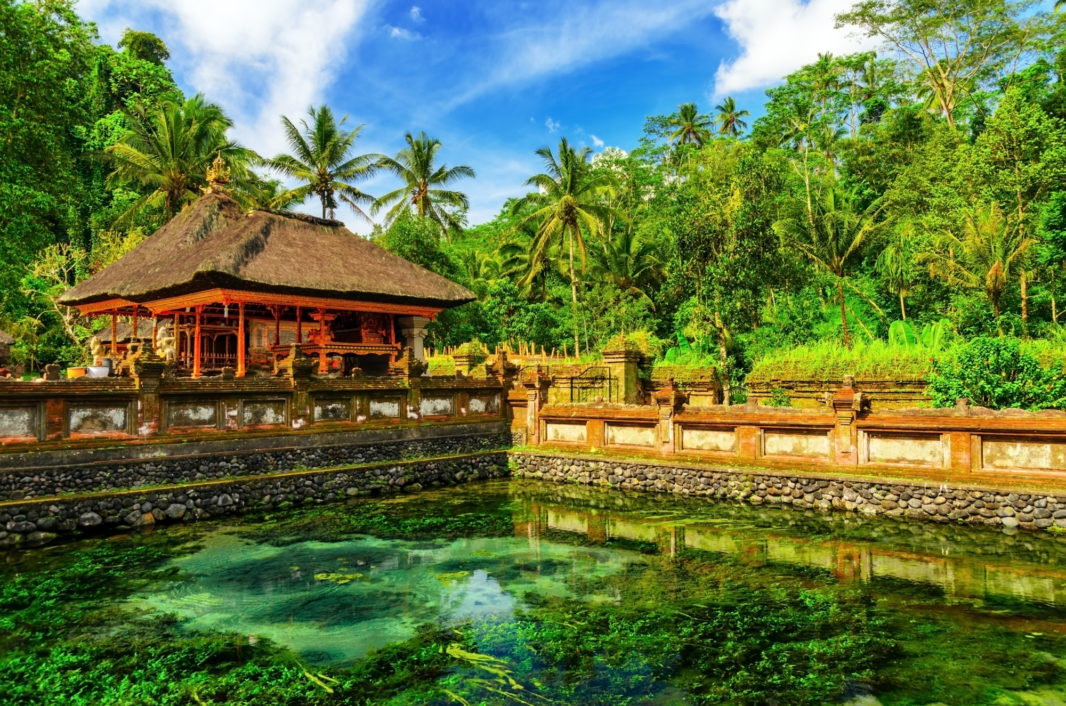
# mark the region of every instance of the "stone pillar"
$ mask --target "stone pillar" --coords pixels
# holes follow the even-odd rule
[[[627,404],[640,404],[642,395],[638,370],[643,356],[638,351],[626,350],[606,351],[603,354],[605,365],[610,369],[613,387],[610,402],[621,402]]]
[[[550,383],[550,378],[542,372],[541,368],[538,364],[530,371],[530,375],[522,381],[527,395],[527,414],[526,427],[527,445],[537,445],[541,442],[540,433],[539,412],[547,400],[547,394]]]
[[[396,318],[400,333],[404,339],[405,345],[411,349],[415,358],[425,364],[426,361],[423,344],[424,339],[426,335],[426,326],[429,322],[428,318],[420,316],[400,316]]]
[[[601,419],[589,419],[586,423],[586,444],[592,449],[603,449],[606,445],[606,427],[605,420]]]
[[[833,433],[833,448],[831,452],[834,457],[830,459],[836,466],[854,466],[858,464],[857,432],[854,422],[862,407],[863,402],[862,393],[855,389],[853,376],[847,374],[844,378],[843,387],[834,394],[831,403],[836,419],[835,427]]]
[[[304,354],[301,346],[294,344],[291,347],[289,356],[279,363],[280,368],[286,372],[291,381],[294,390],[291,414],[294,428],[299,428],[310,422],[312,418],[311,397],[309,390],[311,380],[315,366],[315,362]]]
[[[478,360],[481,356],[470,353],[457,353],[452,355],[455,365],[455,372],[460,375],[469,377],[480,364]]]
[[[737,455],[738,459],[749,461],[755,461],[762,456],[760,429],[757,426],[745,425],[735,427]]]
[[[670,378],[665,387],[655,393],[654,397],[658,412],[658,436],[660,452],[664,454],[671,454],[677,450],[677,444],[675,438],[673,416],[680,411],[685,401],[685,396],[679,390],[674,380]]]
[[[404,378],[409,382],[414,379],[421,377],[427,368],[424,360],[420,360],[416,355],[414,350],[409,346],[404,348],[400,357],[390,365],[390,372]]]
[[[137,428],[138,435],[144,436],[156,434],[165,426],[162,419],[162,409],[159,392],[162,377],[166,367],[165,361],[157,355],[150,346],[146,352],[136,358],[133,365],[133,376],[139,388],[140,400]]]

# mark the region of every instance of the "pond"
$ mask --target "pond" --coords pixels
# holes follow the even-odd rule
[[[374,499],[76,542],[5,556],[0,570],[0,691],[6,704],[159,703],[620,704],[1055,704],[1066,703],[1066,537],[744,506],[523,481],[498,481],[386,499]]]

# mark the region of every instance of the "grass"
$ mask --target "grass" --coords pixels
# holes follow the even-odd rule
[[[776,350],[757,360],[746,380],[755,383],[785,380],[840,381],[844,375],[854,375],[857,379],[909,381],[926,381],[933,372],[934,361],[948,358],[954,355],[960,342],[943,349],[920,345],[904,346],[876,340],[871,342],[857,342],[850,351],[836,341],[827,341],[812,345]],[[1021,340],[1021,352],[1035,356],[1045,368],[1060,361],[1066,365],[1066,346],[1059,342],[1046,339]]]
[[[922,346],[897,346],[879,341],[857,344],[850,350],[835,341],[776,351],[756,361],[748,377],[748,382],[768,382],[772,380],[799,380],[838,381],[848,374],[860,379],[915,380],[924,382],[932,372],[934,357],[941,354]]]

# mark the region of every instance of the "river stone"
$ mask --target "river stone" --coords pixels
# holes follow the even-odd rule
[[[81,527],[95,527],[101,525],[103,522],[103,518],[98,514],[94,512],[87,512],[79,516],[78,522]]]
[[[1019,526],[1019,520],[1014,517],[1009,516],[1001,518],[1001,523],[1003,527],[1008,528],[1015,528]]]
[[[32,545],[40,545],[48,543],[57,537],[56,533],[37,531],[29,533],[26,537],[26,543]]]
[[[177,519],[181,519],[184,515],[187,509],[184,504],[176,503],[172,503],[166,508],[165,513],[166,517],[176,520]]]

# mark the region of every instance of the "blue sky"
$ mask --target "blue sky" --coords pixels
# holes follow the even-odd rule
[[[523,181],[542,167],[533,150],[556,145],[561,137],[597,150],[609,145],[629,149],[637,143],[646,115],[672,113],[680,102],[694,101],[707,113],[722,96],[730,95],[755,115],[760,114],[765,89],[826,50],[841,54],[860,48],[869,41],[833,27],[832,16],[847,7],[851,0],[616,0],[509,2],[502,0],[212,0],[80,0],[79,13],[98,24],[103,40],[115,43],[126,26],[157,33],[169,45],[175,78],[187,93],[201,92],[224,108],[236,122],[235,135],[243,143],[269,156],[284,149],[278,116],[302,117],[310,104],[326,103],[354,124],[366,123],[358,149],[392,154],[402,147],[404,132],[424,130],[442,141],[444,162],[471,165],[479,176],[456,186],[470,195],[472,225],[492,218],[507,197],[524,193]],[[389,176],[379,176],[360,185],[372,195],[395,187]],[[348,211],[337,214],[353,229],[364,233],[370,227]],[[302,210],[317,212],[310,202]]]

